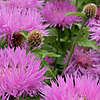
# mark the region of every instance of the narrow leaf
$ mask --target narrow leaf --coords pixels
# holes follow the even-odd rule
[[[78,16],[84,18],[85,16],[85,14],[80,12],[70,12],[68,13],[64,16],[68,16],[73,15]]]

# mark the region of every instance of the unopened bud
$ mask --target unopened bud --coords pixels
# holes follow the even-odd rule
[[[95,17],[97,13],[97,6],[95,4],[91,3],[88,4],[84,7],[82,12],[85,13],[86,16],[90,18]]]
[[[28,43],[33,46],[35,47],[40,45],[42,41],[42,35],[40,31],[38,30],[34,30],[33,32],[32,30],[28,36]]]
[[[24,45],[24,36],[23,35],[19,33],[15,33],[14,35],[13,33],[12,46],[15,47],[19,47],[17,46],[23,47]]]

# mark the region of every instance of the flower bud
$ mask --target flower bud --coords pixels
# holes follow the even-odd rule
[[[40,45],[42,41],[42,35],[40,31],[38,30],[34,30],[33,32],[32,30],[28,36],[28,43],[33,46],[35,47]]]
[[[95,17],[97,13],[97,6],[95,4],[91,3],[88,4],[84,7],[82,12],[85,13],[86,16],[90,18]]]
[[[15,47],[19,47],[17,46],[23,47],[24,43],[24,36],[23,35],[19,33],[15,33],[14,35],[13,33],[13,38],[11,42],[12,42],[12,46]]]

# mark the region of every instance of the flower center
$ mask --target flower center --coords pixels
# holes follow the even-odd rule
[[[81,64],[86,67],[91,66],[92,61],[91,56],[85,53],[80,53],[77,55],[75,55],[75,60],[80,64]]]

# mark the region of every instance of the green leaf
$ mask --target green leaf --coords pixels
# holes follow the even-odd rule
[[[70,12],[68,13],[64,16],[68,16],[73,15],[78,16],[84,18],[85,16],[85,14],[80,12]]]
[[[56,28],[52,28],[48,29],[49,31],[49,35],[52,36],[57,36],[58,32]]]
[[[52,52],[56,52],[56,47],[55,49],[52,45],[46,44],[44,45],[42,45],[42,49],[47,50],[45,51],[51,52],[52,49]]]
[[[46,56],[51,57],[59,57],[61,56],[52,52],[48,52],[46,55]]]
[[[28,32],[23,30],[19,32],[19,33],[23,35],[26,40],[28,39]]]
[[[34,51],[34,54],[39,56],[39,58],[43,59],[47,53],[47,51],[39,49],[35,49],[30,52],[33,53]]]
[[[41,59],[45,58],[46,56],[51,57],[59,57],[61,56],[52,52],[48,52],[45,50],[38,49],[34,49],[33,51],[32,49],[32,54],[34,51],[34,54],[39,55]]]
[[[97,46],[96,48],[95,41],[91,41],[86,38],[83,38],[79,40],[78,45],[81,46],[91,48],[95,50],[99,49],[98,48]]]

